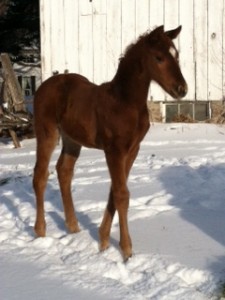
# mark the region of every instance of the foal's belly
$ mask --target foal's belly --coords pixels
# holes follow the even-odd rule
[[[87,122],[74,122],[76,121],[70,122],[66,121],[61,123],[61,130],[71,139],[76,143],[82,146],[84,146],[88,148],[95,148],[102,149],[101,145],[100,144],[96,139],[96,128],[89,123]]]

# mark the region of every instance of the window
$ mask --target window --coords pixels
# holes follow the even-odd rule
[[[35,92],[36,79],[35,76],[18,76],[18,80],[21,86],[23,95],[25,97],[33,96]]]
[[[165,122],[171,122],[175,121],[180,118],[181,119],[183,118],[185,121],[185,118],[192,120],[200,121],[204,121],[210,117],[210,103],[208,102],[200,101],[188,102],[183,101],[179,102],[169,102],[163,103],[165,109],[164,110],[164,116]]]

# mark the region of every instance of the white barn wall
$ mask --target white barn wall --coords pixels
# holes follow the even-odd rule
[[[208,100],[208,42],[208,6],[207,4],[208,0],[202,0],[198,1],[194,0],[194,22],[193,26],[194,30],[194,53],[195,71],[196,93],[196,100]]]
[[[223,42],[222,44],[223,38],[222,30],[223,22],[223,11],[221,8],[221,1],[208,0],[208,12],[210,15],[208,19],[208,96],[209,100],[213,100],[215,98],[219,98],[221,94],[223,84],[223,80],[222,76],[223,72],[223,67],[219,68],[218,66],[223,66]]]
[[[64,53],[65,60],[65,64],[64,69],[68,69],[78,70],[79,68],[79,62],[78,51],[79,47],[78,43],[79,31],[74,28],[79,28],[78,15],[78,1],[68,0],[64,2],[64,12],[67,17],[64,22],[64,47],[65,55]],[[75,13],[70,13],[73,12]]]
[[[54,71],[63,72],[67,70],[81,74],[98,84],[112,79],[116,71],[119,59],[126,47],[142,33],[157,26],[164,24],[167,31],[181,24],[183,28],[180,36],[176,43],[180,53],[181,68],[190,88],[185,100],[220,100],[224,99],[225,79],[225,71],[224,64],[225,60],[224,39],[225,24],[224,20],[225,14],[224,10],[225,0],[123,0],[40,0],[41,24],[41,47],[42,69],[42,80],[47,79]],[[164,93],[156,84],[152,84],[149,93],[149,99],[159,101],[172,100],[169,96]]]
[[[78,30],[79,37],[78,48],[78,52],[74,51],[74,55],[78,55],[79,59],[79,66],[78,70],[76,70],[69,68],[70,73],[71,72],[76,72],[86,76],[91,80],[93,80],[93,36],[92,32],[93,24],[93,16],[92,12],[93,10],[93,6],[91,2],[87,1],[79,0],[78,12],[75,12],[75,14],[78,13],[78,28],[73,28],[73,31]],[[71,14],[73,14],[73,11],[70,11]],[[71,39],[73,38],[72,36]]]
[[[152,29],[158,25],[164,24],[164,0],[152,0],[150,1],[149,2],[149,28]],[[166,96],[165,92],[162,89],[159,85],[154,82],[152,82],[150,88],[149,95],[149,99],[154,100],[164,100]]]
[[[107,68],[105,67],[107,63],[106,45],[107,37],[107,26],[106,28],[107,22],[107,1],[105,0],[95,0],[95,5],[93,8],[93,63],[93,81],[98,83],[104,81],[107,76]]]
[[[195,99],[196,84],[195,75],[195,55],[194,50],[195,52],[194,45],[194,0],[179,0],[179,24],[182,24],[182,31],[179,37],[179,41],[180,59],[182,67],[182,71],[185,78],[188,83],[188,93],[186,97],[188,99]]]
[[[107,14],[107,25],[106,48],[107,62],[105,67],[107,71],[107,77],[104,79],[101,80],[104,81],[107,79],[110,80],[114,75],[118,64],[118,60],[121,54],[122,50],[122,36],[121,27],[122,9],[122,5],[121,0],[116,0],[112,1],[107,1],[107,11],[110,11],[110,14]]]
[[[164,3],[164,24],[166,29],[169,29],[174,28],[180,25],[179,20],[179,0],[173,0],[167,1],[165,0]],[[169,95],[166,92],[165,96],[165,100],[173,100],[173,98]],[[175,46],[179,49],[179,41],[177,38],[174,42]]]

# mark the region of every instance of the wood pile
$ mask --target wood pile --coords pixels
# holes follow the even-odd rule
[[[20,147],[20,143],[17,136],[17,132],[32,127],[32,115],[27,111],[22,93],[22,91],[18,81],[13,70],[11,62],[7,53],[2,53],[0,56],[1,60],[3,81],[1,90],[0,99],[0,133],[4,131],[8,132],[12,139],[15,147]]]

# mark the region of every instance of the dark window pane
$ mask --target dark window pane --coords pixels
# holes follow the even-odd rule
[[[175,118],[178,114],[178,105],[176,104],[166,104],[166,122],[171,122],[174,120],[174,116]]]

